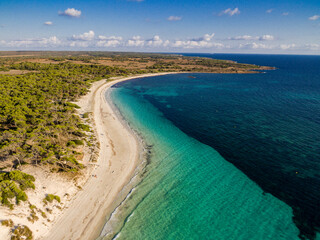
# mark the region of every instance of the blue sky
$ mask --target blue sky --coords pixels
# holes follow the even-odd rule
[[[240,0],[211,1],[193,0],[164,0],[160,1],[150,0],[97,0],[85,1],[81,0],[67,1],[57,0],[53,1],[25,0],[0,0],[0,50],[84,50],[119,51],[174,52],[196,52],[213,53],[218,52],[231,53],[268,53],[291,54],[320,54],[320,0],[271,0],[267,1],[255,0],[238,1]]]

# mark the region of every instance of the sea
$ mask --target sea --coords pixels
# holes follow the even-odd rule
[[[116,221],[111,232],[110,227],[105,227],[101,234],[101,239],[149,240],[210,239],[215,240],[320,239],[320,56],[284,55],[208,54],[185,54],[183,55],[231,60],[239,62],[275,67],[275,70],[259,71],[254,74],[222,74],[190,73],[174,74],[136,79],[116,84],[107,93],[115,106],[132,129],[139,134],[148,150],[147,159],[140,181],[113,214]]]

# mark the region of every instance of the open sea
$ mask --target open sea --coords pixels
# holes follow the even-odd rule
[[[320,239],[320,56],[217,54],[187,54],[185,55],[234,60],[238,62],[277,67],[277,69],[257,74],[176,74],[136,79],[116,84],[109,92],[112,101],[132,128],[139,133],[149,148],[148,164],[143,174],[143,178],[119,208],[118,219],[113,236],[105,237],[129,240],[186,239],[240,240],[291,239]]]

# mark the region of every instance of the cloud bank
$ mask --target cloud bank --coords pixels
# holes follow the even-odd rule
[[[73,34],[68,38],[60,39],[56,36],[52,36],[47,38],[37,38],[21,39],[8,41],[0,40],[0,48],[4,48],[14,50],[20,49],[55,50],[59,49],[68,50],[97,50],[106,51],[111,50],[134,51],[146,51],[185,52],[202,52],[200,51],[209,52],[235,52],[239,51],[254,52],[270,52],[268,51],[279,52],[308,51],[320,51],[320,44],[311,43],[299,45],[295,43],[277,44],[272,40],[277,39],[272,35],[267,34],[260,36],[243,35],[227,38],[223,40],[215,39],[215,33],[205,34],[203,36],[184,39],[178,39],[172,40],[164,39],[157,35],[146,39],[139,35],[133,36],[128,38],[124,38],[120,36],[113,36],[97,35],[92,29],[90,31],[79,34]]]
[[[93,40],[95,35],[94,31],[90,30],[89,32],[78,35],[74,35],[72,36],[72,40],[88,41]]]
[[[265,35],[259,36],[254,36],[246,35],[231,37],[227,39],[229,40],[252,40],[267,41],[271,41],[275,39],[276,38],[272,35],[266,34]]]

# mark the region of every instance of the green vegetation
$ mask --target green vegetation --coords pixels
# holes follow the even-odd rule
[[[52,213],[52,209],[48,208],[46,208],[46,211],[51,214]]]
[[[76,108],[78,109],[81,107],[76,104],[67,102],[66,101],[65,106],[67,106],[72,108]]]
[[[83,141],[82,140],[74,139],[76,140],[71,141],[75,143],[75,145],[84,145]]]
[[[32,211],[29,217],[27,217],[27,220],[33,223],[38,220],[39,220],[39,217],[37,216],[35,211]]]
[[[83,118],[89,118],[89,113],[87,112],[83,114]]]
[[[27,62],[12,63],[6,66],[4,66],[11,69],[26,70],[34,71],[23,75],[0,75],[0,162],[7,167],[18,167],[24,164],[46,164],[52,166],[53,171],[64,171],[77,172],[83,166],[75,160],[75,154],[69,147],[71,140],[78,145],[82,143],[86,136],[86,132],[90,131],[90,127],[82,123],[80,117],[75,114],[75,109],[80,107],[71,102],[83,95],[86,94],[91,83],[96,80],[113,76],[133,74],[138,72],[122,68],[97,65],[86,65],[63,62],[56,64],[48,64]]]
[[[159,71],[168,71],[172,70],[170,71],[181,70],[182,68],[182,67],[178,65],[173,61],[168,62],[162,61],[157,61],[156,63],[149,67],[146,68],[149,69],[155,69]]]
[[[30,204],[29,207],[31,210],[31,211],[35,211],[33,210],[37,209],[35,205]]]
[[[74,139],[76,140],[72,140],[67,142],[67,146],[72,147],[74,147],[78,145],[84,145],[84,142],[82,140]]]
[[[208,67],[219,68],[225,69],[226,68],[245,69],[254,69],[260,67],[255,65],[250,64],[246,64],[238,63],[230,61],[224,60],[220,60],[205,58],[196,58],[196,62],[195,60],[196,65],[204,66]]]
[[[31,211],[30,215],[31,216],[27,217],[27,220],[33,223],[39,219],[39,218],[36,213],[36,211],[41,212],[41,210],[36,207],[36,206],[29,203],[29,207]]]
[[[34,183],[35,179],[34,177],[28,174],[15,170],[13,171],[0,173],[0,202],[4,205],[13,208],[13,204],[10,199],[16,198],[15,199],[16,204],[19,204],[21,200],[22,201],[26,201],[28,198],[24,190],[30,188],[34,189],[35,187]]]
[[[32,232],[27,226],[23,225],[19,225],[17,228],[13,229],[12,233],[11,240],[32,240],[33,238],[33,234]]]
[[[41,211],[41,215],[43,218],[47,218],[47,216],[45,212]]]
[[[88,125],[84,124],[79,124],[78,127],[83,130],[87,132],[91,131],[90,130],[90,127]]]
[[[11,229],[14,225],[14,222],[10,219],[6,220],[2,220],[1,223],[2,226],[11,227]]]
[[[14,222],[10,219],[6,220],[2,220],[1,223],[2,226],[8,227],[12,228],[11,236],[11,240],[33,240],[33,234],[32,232],[27,226],[23,225],[19,225],[16,227],[14,227]]]
[[[48,202],[50,203],[54,202],[52,201],[55,200],[60,203],[61,201],[60,197],[56,195],[51,194],[47,194],[45,198],[44,197],[43,201],[46,205]]]

